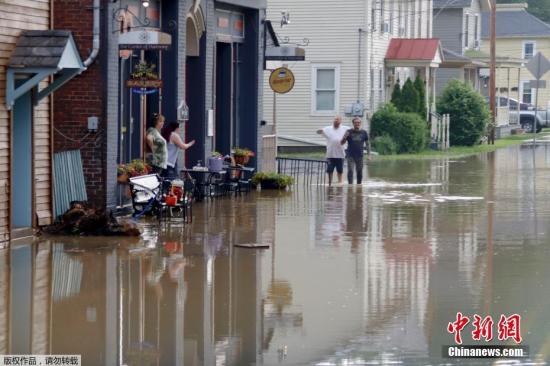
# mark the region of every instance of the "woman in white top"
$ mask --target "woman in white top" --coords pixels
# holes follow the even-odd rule
[[[189,148],[195,144],[195,139],[186,144],[182,140],[180,136],[180,124],[177,122],[171,122],[166,126],[162,129],[162,135],[167,142],[167,167],[164,176],[165,178],[172,179],[179,177],[178,170],[178,166],[177,162],[179,150],[185,150]]]

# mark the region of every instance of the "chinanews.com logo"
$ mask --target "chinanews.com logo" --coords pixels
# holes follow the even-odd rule
[[[528,346],[520,345],[522,341],[521,332],[521,316],[517,314],[507,315],[501,315],[496,326],[496,334],[494,333],[495,323],[490,315],[483,317],[475,313],[472,317],[465,316],[461,312],[457,312],[455,320],[448,323],[447,330],[448,333],[454,335],[454,339],[455,345],[446,345],[442,347],[442,356],[448,358],[527,358],[529,351]],[[509,345],[481,345],[477,344],[463,345],[463,332],[465,333],[471,329],[471,341],[490,343],[494,339],[503,342],[516,343]]]

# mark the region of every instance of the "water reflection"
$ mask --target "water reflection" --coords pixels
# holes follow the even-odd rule
[[[546,319],[550,304],[549,235],[545,232],[550,224],[549,152],[541,146],[533,159],[532,150],[517,147],[459,160],[373,162],[369,167],[369,180],[362,186],[324,188],[298,187],[292,192],[264,192],[229,200],[222,200],[196,205],[194,224],[183,227],[173,222],[159,228],[153,223],[147,224],[143,239],[45,238],[34,243],[20,243],[0,252],[0,348],[2,353],[52,353],[83,354],[84,365],[193,365],[310,364],[327,365],[376,363],[429,364],[453,363],[441,357],[441,346],[453,342],[445,328],[457,313],[491,315],[519,313],[523,316],[523,338],[533,354],[532,360],[539,365],[550,356],[550,328]],[[269,250],[237,249],[233,244],[257,242],[271,245]]]

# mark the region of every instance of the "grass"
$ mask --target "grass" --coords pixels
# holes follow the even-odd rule
[[[442,151],[427,149],[418,153],[389,155],[381,155],[373,156],[373,160],[396,160],[419,159],[433,159],[443,157],[463,157],[480,153],[491,152],[501,148],[522,143],[533,138],[536,134],[523,134],[521,135],[512,135],[496,140],[494,145],[483,144],[469,147],[461,146],[455,146],[446,151]],[[296,153],[280,154],[279,157],[316,159],[325,159],[325,154],[321,152],[319,153]],[[537,134],[537,138],[550,135],[550,129],[545,129]]]

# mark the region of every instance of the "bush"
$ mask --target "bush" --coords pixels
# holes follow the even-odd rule
[[[394,86],[391,96],[391,103],[399,110],[402,108],[401,103],[402,100],[401,95],[401,89],[400,84],[398,79],[396,83]]]
[[[288,186],[290,186],[294,183],[294,179],[290,176],[282,174],[271,172],[258,172],[253,176],[251,181],[254,186],[260,185],[263,189],[284,189]]]
[[[400,112],[411,113],[417,113],[419,104],[419,95],[413,83],[410,79],[407,79],[402,89],[401,94],[401,106],[399,109]]]
[[[458,80],[451,80],[438,100],[437,107],[438,114],[450,114],[450,145],[471,146],[478,143],[486,130],[486,125],[489,120],[489,113],[483,97],[468,85]]]
[[[381,135],[383,136],[376,137],[373,141],[372,147],[374,151],[375,151],[381,155],[391,155],[397,153],[398,147],[394,140],[390,136],[386,135]]]
[[[390,136],[396,145],[398,153],[405,153],[418,152],[422,150],[426,147],[427,135],[428,135],[426,122],[416,113],[404,113],[398,112],[396,108],[391,104],[387,104],[383,106],[373,115],[371,123],[371,132],[373,139],[384,136]]]
[[[417,111],[422,118],[426,118],[426,103],[425,99],[426,95],[425,82],[419,77],[421,76],[417,76],[414,82],[414,86],[418,93],[419,97],[419,101]]]

